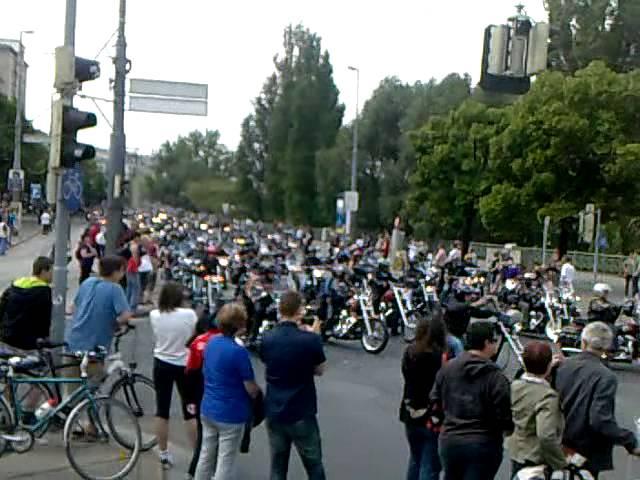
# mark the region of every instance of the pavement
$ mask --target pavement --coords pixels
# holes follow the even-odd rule
[[[317,380],[319,404],[319,421],[322,434],[324,459],[328,478],[334,480],[397,480],[404,478],[408,459],[408,449],[402,424],[398,420],[398,410],[402,392],[401,357],[406,345],[399,339],[393,338],[384,352],[377,356],[365,354],[358,342],[331,342],[326,348],[328,367],[326,374]],[[12,454],[0,457],[0,479],[64,480],[78,478],[69,467],[59,438],[61,433],[51,433],[48,447],[36,445],[32,451],[23,455]],[[191,454],[180,416],[179,402],[175,399],[172,411],[171,430],[171,449],[176,459],[176,465],[172,470],[162,471],[154,451],[142,454],[140,461],[128,479],[182,480]],[[240,456],[238,480],[263,480],[268,478],[269,464],[269,450],[265,428],[263,424],[254,431],[250,454]],[[638,401],[640,394],[639,374],[627,369],[618,370],[617,418],[620,424],[632,429],[635,417],[640,416]],[[122,351],[136,356],[141,371],[149,376],[152,364],[152,337],[148,320],[142,319],[134,337],[129,335],[122,343]],[[640,479],[640,461],[629,457],[623,449],[616,448],[615,455],[616,470],[601,477],[606,480],[629,480]],[[307,478],[297,454],[292,454],[289,479],[296,480]],[[23,258],[29,261],[44,245],[39,237],[23,247],[32,252]],[[578,283],[582,296],[589,293],[591,280],[581,274]],[[256,378],[264,386],[264,370],[260,362],[254,359]],[[509,480],[508,460],[506,456],[497,480]],[[22,271],[28,267],[28,263],[20,266],[18,260],[11,268]],[[616,290],[615,278],[607,279]],[[3,267],[0,278],[7,275]]]

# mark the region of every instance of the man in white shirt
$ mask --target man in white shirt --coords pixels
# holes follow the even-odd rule
[[[456,263],[461,261],[462,259],[462,253],[461,248],[462,246],[460,241],[454,241],[453,245],[453,249],[450,252],[447,259],[447,263]]]
[[[44,235],[48,234],[51,230],[51,216],[47,210],[45,210],[42,214],[40,218],[40,222],[42,226],[42,232]]]
[[[562,260],[562,264],[560,276],[560,286],[568,289],[572,292],[574,290],[573,285],[575,278],[576,274],[576,270],[572,263],[572,259],[568,256],[564,256]]]

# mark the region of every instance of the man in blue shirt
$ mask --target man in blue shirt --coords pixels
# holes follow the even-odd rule
[[[285,480],[287,476],[291,445],[295,445],[310,480],[325,480],[325,474],[322,462],[321,440],[317,418],[317,400],[314,376],[323,374],[326,360],[319,331],[319,321],[315,323],[313,329],[301,324],[304,313],[303,301],[299,293],[291,291],[281,297],[279,306],[281,318],[276,327],[263,338],[260,355],[266,367],[267,391],[265,401],[265,413],[271,450],[271,480]]]
[[[72,352],[92,350],[99,346],[110,349],[115,332],[120,325],[126,325],[133,316],[128,303],[123,289],[119,283],[125,273],[125,265],[122,258],[115,256],[108,256],[100,260],[99,269],[100,276],[87,279],[81,284],[74,301],[73,317],[66,331],[65,340],[68,345],[68,350]]]

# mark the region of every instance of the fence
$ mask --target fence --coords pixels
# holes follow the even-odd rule
[[[598,254],[598,271],[602,273],[615,274],[622,274],[625,256],[621,255],[616,255]],[[512,250],[515,258],[519,257],[521,262],[526,268],[530,268],[536,263],[542,263],[542,249],[533,247],[514,247]],[[590,271],[593,269],[594,253],[576,251],[571,251],[567,253],[572,257],[574,266],[579,270]],[[504,245],[472,242],[471,246],[475,251],[480,259],[487,260],[487,252],[491,255],[493,251],[504,249]],[[547,262],[553,253],[552,251],[547,251]]]

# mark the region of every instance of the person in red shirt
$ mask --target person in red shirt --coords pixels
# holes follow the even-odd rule
[[[189,344],[186,369],[187,390],[189,397],[187,408],[189,412],[196,415],[197,425],[197,437],[196,444],[191,462],[187,473],[192,478],[194,477],[199,458],[202,445],[202,426],[199,409],[204,393],[204,379],[202,374],[202,370],[204,359],[204,353],[206,346],[210,339],[217,335],[222,334],[212,321],[210,328],[206,332],[198,334]]]

